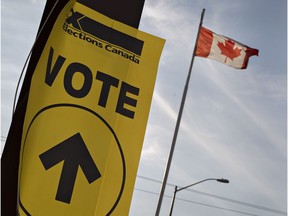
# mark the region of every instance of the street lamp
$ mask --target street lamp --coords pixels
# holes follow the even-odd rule
[[[171,205],[170,212],[169,216],[172,216],[172,213],[174,205],[176,194],[178,192],[185,189],[200,183],[205,182],[203,181],[215,180],[222,183],[229,183],[229,180],[225,179],[208,178],[209,179],[205,179],[203,180],[189,185],[178,189],[178,188],[176,185],[175,188],[172,201]]]

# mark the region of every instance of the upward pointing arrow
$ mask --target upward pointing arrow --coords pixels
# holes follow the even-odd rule
[[[71,199],[72,195],[77,174],[78,168],[80,166],[87,180],[90,184],[102,176],[101,175],[88,150],[79,132],[69,138],[60,143],[47,151],[43,153],[39,156],[41,161],[45,168],[47,170],[64,160],[64,162],[58,187],[56,196],[56,200],[70,204]]]

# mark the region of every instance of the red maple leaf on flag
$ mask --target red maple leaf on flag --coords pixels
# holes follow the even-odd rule
[[[242,49],[240,48],[236,48],[234,49],[235,42],[228,39],[229,40],[226,40],[222,43],[218,42],[217,46],[220,48],[221,52],[221,54],[226,56],[225,63],[228,57],[230,59],[233,61],[233,59],[241,55],[241,53]]]

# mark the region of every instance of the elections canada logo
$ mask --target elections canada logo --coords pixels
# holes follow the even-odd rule
[[[138,39],[119,31],[112,28],[104,25],[88,17],[77,11],[71,9],[69,15],[65,21],[63,25],[63,30],[68,34],[85,41],[99,48],[104,49],[109,52],[127,59],[139,65],[142,51],[144,43],[144,41]]]

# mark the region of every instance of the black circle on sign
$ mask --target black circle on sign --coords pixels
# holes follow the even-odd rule
[[[115,209],[119,202],[123,193],[125,184],[126,176],[126,167],[124,154],[117,136],[113,129],[104,118],[94,111],[86,107],[80,105],[74,104],[63,103],[59,104],[55,104],[47,106],[38,111],[33,118],[30,123],[28,127],[28,129],[25,135],[24,143],[23,148],[22,155],[24,154],[25,146],[27,137],[30,129],[33,123],[38,116],[45,111],[49,110],[50,109],[62,107],[69,107],[83,110],[88,112],[92,114],[101,120],[107,127],[113,135],[116,141],[121,157],[123,169],[123,175],[122,179],[121,188],[117,198],[115,202],[109,211],[106,215],[107,216],[111,215],[111,214]],[[20,195],[19,196],[19,204],[22,209],[26,214],[27,215],[31,215],[24,206],[20,199]],[[20,189],[19,188],[19,193],[20,193]],[[20,177],[21,179],[21,174]]]

